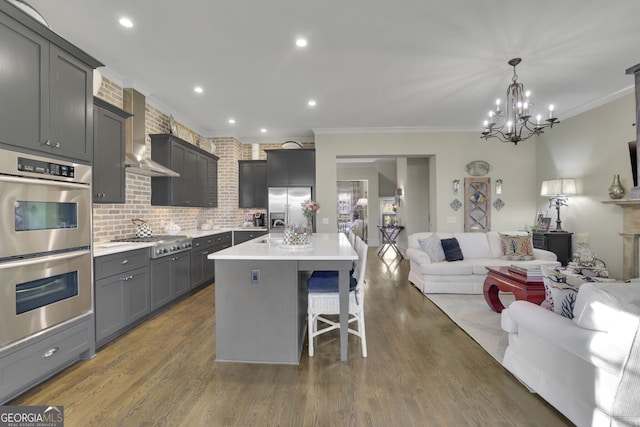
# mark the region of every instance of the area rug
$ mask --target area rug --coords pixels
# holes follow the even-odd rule
[[[501,363],[508,343],[507,333],[500,328],[500,315],[490,309],[483,295],[449,294],[430,294],[426,296],[462,329],[487,351],[494,358]],[[500,293],[500,300],[506,308],[514,299],[513,295]]]

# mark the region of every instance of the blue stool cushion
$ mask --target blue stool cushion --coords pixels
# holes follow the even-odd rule
[[[311,277],[308,278],[307,283],[308,292],[319,293],[323,293],[338,292],[338,271],[314,271]],[[354,290],[357,284],[357,280],[350,276],[350,291]]]

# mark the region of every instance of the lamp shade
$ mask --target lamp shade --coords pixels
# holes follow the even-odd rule
[[[361,198],[357,200],[356,206],[367,206],[368,202],[367,198]]]
[[[575,179],[569,178],[563,179],[546,180],[542,182],[540,195],[543,196],[573,195],[577,194]]]

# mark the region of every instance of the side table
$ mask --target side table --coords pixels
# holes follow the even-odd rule
[[[546,250],[555,253],[559,262],[564,266],[567,265],[572,256],[571,239],[572,233],[561,231],[551,231],[547,232],[537,231],[533,231],[533,248]]]
[[[396,244],[396,240],[398,236],[404,228],[404,226],[377,226],[381,234],[382,241],[382,245],[378,251],[378,255],[382,257],[390,247],[393,249],[397,256],[403,257],[401,253]]]

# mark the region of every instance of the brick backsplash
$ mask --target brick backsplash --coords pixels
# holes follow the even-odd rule
[[[93,204],[93,236],[96,243],[103,242],[134,235],[136,227],[130,220],[137,218],[147,221],[155,234],[164,234],[163,227],[171,220],[185,230],[197,229],[204,221],[212,221],[214,225],[224,228],[240,227],[245,216],[251,216],[260,209],[238,209],[238,160],[251,160],[251,144],[244,144],[232,137],[207,138],[215,144],[218,161],[218,208],[192,208],[151,206],[151,177],[126,173],[126,204]],[[170,133],[169,116],[151,105],[147,103],[145,120],[147,150],[150,154],[150,141],[149,134],[160,133]],[[97,97],[122,108],[123,104],[122,87],[104,77]],[[197,146],[201,136],[178,122],[180,136]],[[276,149],[280,147],[280,143],[260,144],[260,159],[266,159],[265,149]],[[304,147],[313,148],[313,143],[304,143]],[[209,147],[204,144],[203,149],[209,151]]]

